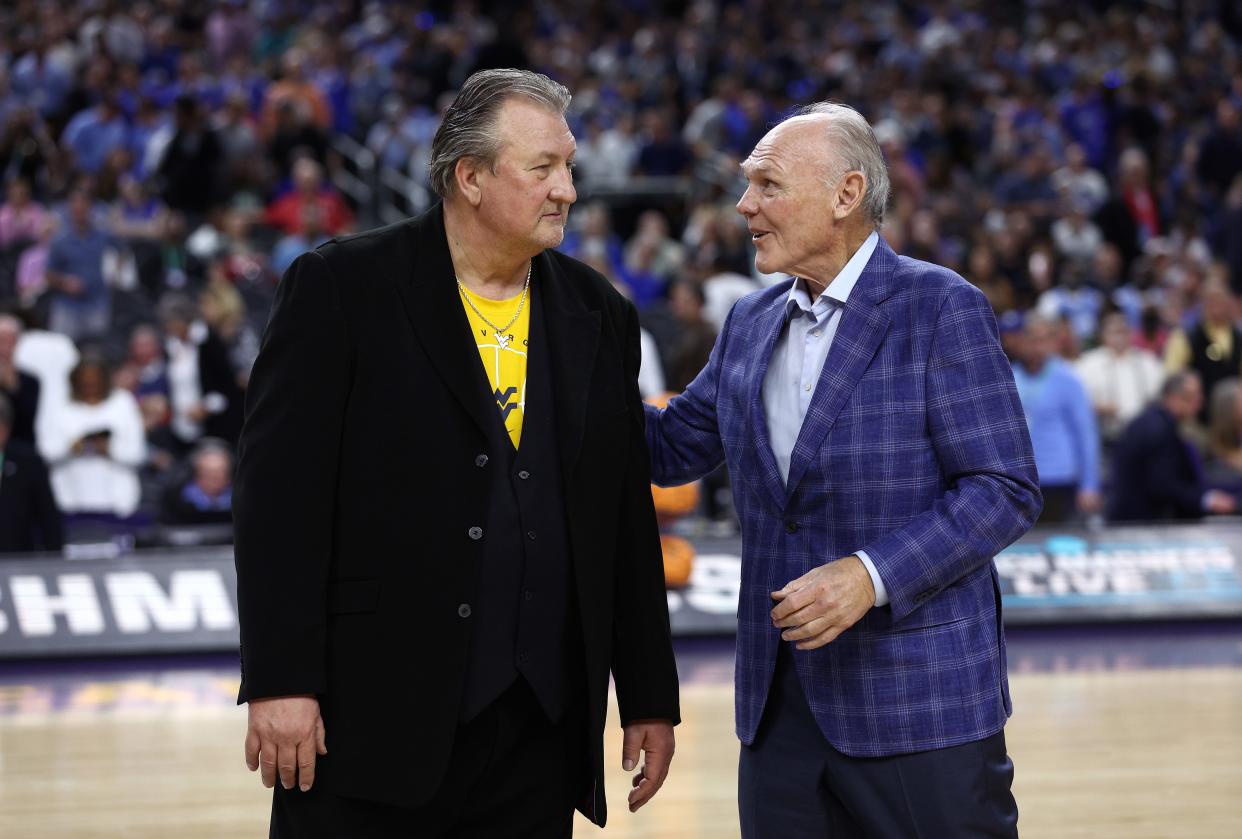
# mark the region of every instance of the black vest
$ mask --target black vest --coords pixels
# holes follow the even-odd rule
[[[541,296],[532,282],[525,413],[519,449],[515,452],[498,410],[489,429],[488,469],[493,479],[484,539],[484,549],[476,598],[466,683],[460,710],[460,720],[469,721],[505,691],[519,675],[528,682],[550,720],[560,719],[570,701],[582,655],[570,562],[570,552],[554,414],[550,364]]]
[[[1200,414],[1200,419],[1206,422],[1210,406],[1212,390],[1217,383],[1227,378],[1237,377],[1242,369],[1242,335],[1237,328],[1231,328],[1232,336],[1232,347],[1229,353],[1222,352],[1219,347],[1212,344],[1202,324],[1198,324],[1189,332],[1188,339],[1191,350],[1191,368],[1198,372],[1202,380],[1203,392],[1206,396]]]

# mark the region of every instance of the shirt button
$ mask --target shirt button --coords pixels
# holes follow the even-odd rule
[[[468,531],[469,538],[473,540],[480,540],[483,536],[483,532],[481,528],[476,526],[477,527],[471,527]]]
[[[528,539],[532,540],[536,540],[536,533],[533,529],[527,532],[526,536],[527,534]]]
[[[820,337],[821,333],[819,330],[813,330],[810,334],[814,337]]]
[[[531,477],[531,473],[526,470],[520,470],[518,473],[518,477],[522,480],[527,480]]]
[[[486,454],[479,454],[475,459],[475,465],[480,468],[485,466],[488,462],[489,458]]]
[[[792,534],[796,533],[798,529],[798,525],[796,521],[792,520],[787,520],[785,523],[785,529],[787,533]]]
[[[459,605],[457,612],[460,618],[467,618],[471,616],[472,612],[471,606],[465,602]]]
[[[804,386],[804,390],[808,392],[812,391],[812,384],[807,382]]]

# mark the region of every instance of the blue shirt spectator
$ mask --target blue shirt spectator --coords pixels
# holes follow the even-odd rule
[[[66,126],[61,139],[63,146],[73,154],[78,167],[90,174],[98,172],[110,152],[117,148],[126,147],[130,141],[130,130],[123,114],[113,99],[109,98],[97,106],[82,111],[73,117]]]
[[[68,209],[69,226],[51,243],[47,266],[47,282],[54,295],[51,303],[50,328],[77,340],[102,335],[109,327],[110,294],[104,273],[104,254],[113,244],[112,237],[93,223],[90,195],[80,188],[70,195]]]
[[[1056,325],[1045,317],[1027,317],[1020,352],[1021,362],[1014,365],[1014,376],[1031,435],[1041,488],[1045,498],[1045,511],[1040,520],[1052,522],[1070,520],[1076,512],[1091,515],[1100,511],[1100,438],[1089,396],[1072,367],[1055,355]]]

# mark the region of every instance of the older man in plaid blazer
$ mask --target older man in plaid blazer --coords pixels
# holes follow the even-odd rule
[[[792,279],[740,300],[729,316],[705,370],[664,411],[648,408],[647,434],[657,483],[681,484],[728,463],[744,537],[736,668],[736,729],[741,742],[739,804],[743,837],[916,837],[1015,836],[1017,814],[1002,727],[1011,711],[994,555],[1025,532],[1039,515],[1041,499],[1027,426],[989,304],[980,292],[948,269],[896,255],[879,235],[889,182],[873,130],[852,108],[827,103],[811,106],[770,131],[742,165],[749,185],[737,206],[753,233],[759,271],[788,273]]]

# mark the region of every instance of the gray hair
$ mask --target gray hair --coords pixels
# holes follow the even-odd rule
[[[468,78],[446,112],[432,142],[429,169],[431,188],[443,199],[453,193],[456,164],[461,159],[472,158],[490,166],[494,166],[503,143],[495,128],[501,107],[510,98],[521,97],[563,116],[569,106],[571,95],[565,86],[540,73],[516,69],[493,69],[476,72]]]
[[[826,180],[831,188],[846,172],[857,171],[862,172],[866,183],[862,207],[870,219],[877,227],[882,226],[890,192],[890,181],[884,156],[874,130],[867,120],[855,109],[847,105],[831,102],[819,102],[803,107],[795,116],[827,116],[827,137],[830,149],[836,157],[838,167]]]
[[[229,462],[231,468],[233,464],[234,456],[232,447],[224,440],[220,438],[206,436],[199,439],[190,454],[190,461],[196,466],[199,460],[203,457],[215,454],[224,456]]]

